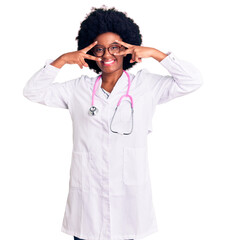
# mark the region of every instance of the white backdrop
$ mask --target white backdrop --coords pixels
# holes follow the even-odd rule
[[[224,9],[223,0],[207,1],[190,0],[134,1],[83,1],[69,0],[65,1],[49,0],[30,1],[20,0],[1,3],[1,20],[1,92],[0,96],[1,112],[0,137],[1,143],[0,162],[0,239],[7,240],[11,239],[36,240],[42,239],[55,240],[72,240],[72,237],[60,231],[68,191],[69,171],[72,146],[72,126],[69,112],[64,109],[49,107],[29,101],[22,94],[23,87],[30,77],[44,65],[46,59],[54,59],[64,53],[77,50],[76,37],[81,23],[90,11],[92,6],[99,7],[104,4],[110,7],[114,6],[119,10],[125,12],[139,25],[143,38],[143,46],[154,47],[163,52],[172,51],[178,57],[194,64],[202,73],[204,82],[203,86],[195,92],[158,106],[153,121],[153,132],[148,136],[150,167],[154,204],[156,212],[159,231],[149,236],[144,240],[162,240],[171,239],[175,240],[226,239],[225,228],[226,224],[225,163],[226,158],[225,149],[226,122],[225,105],[226,101],[225,92],[226,85],[225,70],[226,39],[224,32],[226,19]],[[61,82],[78,77],[82,74],[97,75],[87,68],[80,69],[77,65],[65,65],[55,80]],[[154,58],[147,58],[130,70],[133,74],[145,67],[154,73],[169,74]]]

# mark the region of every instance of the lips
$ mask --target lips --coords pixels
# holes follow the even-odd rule
[[[116,60],[114,59],[109,59],[111,60],[101,61],[103,65],[108,66],[112,65],[112,63],[113,65]]]

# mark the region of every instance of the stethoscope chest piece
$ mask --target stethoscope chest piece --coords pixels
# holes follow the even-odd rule
[[[98,113],[98,109],[94,106],[91,106],[88,112],[89,115],[92,116],[96,115]]]
[[[131,83],[129,74],[124,70],[123,70],[127,76],[128,78],[128,86],[127,91],[125,95],[121,96],[119,100],[113,116],[111,120],[110,127],[111,131],[114,133],[120,134],[123,135],[128,135],[132,133],[133,129],[133,100],[131,96],[129,95],[129,91]],[[118,107],[120,104],[123,97],[129,97],[130,99],[131,108],[132,114],[132,124],[131,131],[129,132],[120,132],[112,130],[112,123],[116,112]],[[96,79],[93,89],[92,96],[92,100],[91,107],[89,109],[88,114],[91,116],[95,116],[98,112],[99,111],[94,105],[94,96],[96,92],[97,86],[98,83],[102,75],[98,75],[100,76]]]

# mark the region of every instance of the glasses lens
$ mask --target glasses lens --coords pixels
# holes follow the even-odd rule
[[[111,54],[118,53],[120,49],[120,46],[116,45],[109,47],[109,51]]]
[[[98,47],[94,47],[93,49],[93,53],[97,56],[102,56],[104,52],[104,48]]]

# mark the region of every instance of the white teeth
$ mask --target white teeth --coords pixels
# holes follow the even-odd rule
[[[114,60],[110,60],[112,61],[104,61],[105,64],[109,64],[114,62]]]

